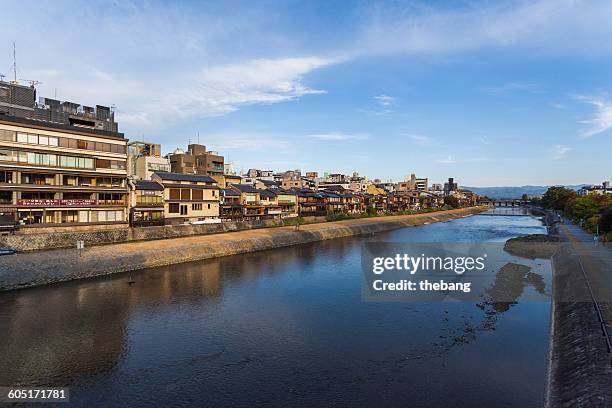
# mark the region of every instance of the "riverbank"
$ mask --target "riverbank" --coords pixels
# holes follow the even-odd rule
[[[486,211],[488,207],[472,207],[452,210],[410,215],[377,217],[304,225],[297,232],[294,227],[283,227],[249,230],[226,233],[149,241],[144,241],[89,247],[81,252],[75,249],[63,249],[25,253],[0,257],[0,291],[11,290],[143,269],[282,247],[356,235],[376,233],[400,228],[450,220]]]
[[[549,350],[549,363],[545,407],[577,407],[610,406],[612,402],[611,356],[602,330],[607,323],[602,320],[583,267],[585,252],[576,247],[577,240],[564,225],[559,222],[559,218],[550,212],[539,210],[544,216],[548,229],[548,240],[543,236],[529,236],[511,240],[506,245],[510,252],[521,252],[520,256],[534,256],[547,258],[554,252],[551,259],[553,272]],[[556,247],[551,252],[551,246]]]

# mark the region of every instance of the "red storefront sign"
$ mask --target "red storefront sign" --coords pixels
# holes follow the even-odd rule
[[[90,199],[21,199],[17,200],[17,206],[92,206],[96,205],[96,200]]]

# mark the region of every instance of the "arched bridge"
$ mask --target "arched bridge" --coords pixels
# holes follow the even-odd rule
[[[529,201],[518,199],[496,199],[494,200],[486,201],[482,201],[481,204],[486,205],[493,207],[519,207],[524,206],[530,203]]]

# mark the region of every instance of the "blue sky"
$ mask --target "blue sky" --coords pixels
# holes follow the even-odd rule
[[[17,44],[18,77],[40,80],[39,94],[82,103],[115,105],[120,128],[128,137],[162,143],[165,153],[198,140],[210,149],[220,151],[237,170],[255,168],[279,170],[299,168],[305,171],[358,172],[373,178],[398,180],[413,172],[437,183],[454,176],[463,186],[596,183],[612,177],[612,2],[555,0],[514,1],[272,2],[83,2],[3,1],[2,15],[12,15],[0,27],[0,73],[10,74],[13,39]]]

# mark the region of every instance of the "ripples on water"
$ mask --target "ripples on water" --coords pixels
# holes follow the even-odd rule
[[[545,302],[520,302],[504,305],[488,302],[408,302],[370,303],[361,301],[360,251],[362,239],[398,242],[501,242],[513,236],[546,231],[539,220],[531,217],[474,216],[452,221],[404,229],[365,238],[349,238],[150,270],[134,274],[136,283],[128,286],[126,275],[8,293],[0,295],[0,385],[70,385],[72,405],[79,406],[300,406],[441,406],[464,407],[487,406],[542,406],[548,337],[549,304]],[[521,290],[549,290],[548,264],[542,260],[531,263],[543,279],[525,283]]]

